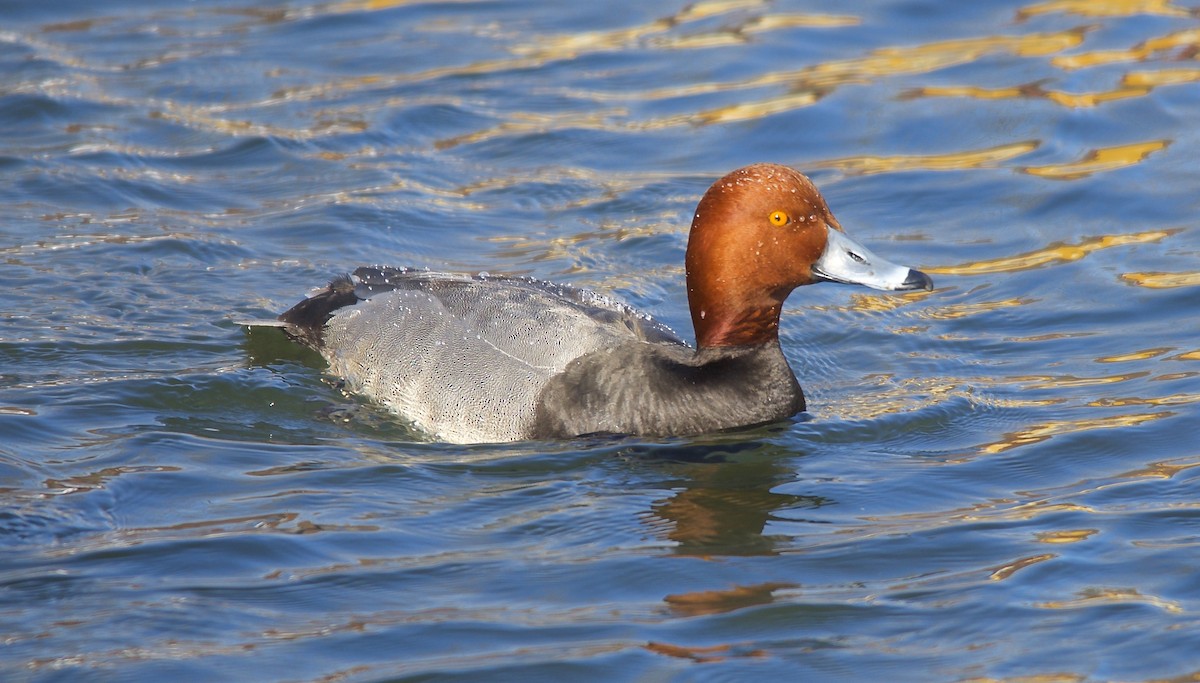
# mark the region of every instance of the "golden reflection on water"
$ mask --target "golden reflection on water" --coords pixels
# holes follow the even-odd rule
[[[1133,588],[1092,588],[1081,592],[1077,598],[1072,600],[1043,602],[1036,606],[1047,609],[1074,609],[1086,607],[1100,603],[1115,604],[1138,603],[1155,606],[1172,613],[1182,613],[1183,609],[1177,602],[1145,594]]]
[[[1188,9],[1177,6],[1170,0],[1051,0],[1023,8],[1017,12],[1017,20],[1022,21],[1034,16],[1053,13],[1067,13],[1090,17],[1115,17],[1145,14],[1173,17],[1186,17],[1190,15]]]
[[[875,50],[862,57],[821,63],[795,71],[773,72],[738,83],[710,85],[713,90],[740,89],[782,84],[789,86],[788,92],[758,101],[743,102],[702,112],[693,121],[700,124],[723,123],[761,117],[812,104],[840,86],[851,84],[867,84],[886,77],[924,73],[973,62],[992,54],[1005,53],[1021,56],[1034,56],[1054,53],[1081,44],[1087,29],[1081,28],[1060,32],[1010,36],[991,36],[943,41],[914,46],[888,47]]]
[[[1160,52],[1177,48],[1194,51],[1200,44],[1200,29],[1188,29],[1149,39],[1129,49],[1123,50],[1102,50],[1071,55],[1058,56],[1051,59],[1051,64],[1059,69],[1070,70],[1115,63],[1145,61]]]
[[[856,392],[839,399],[835,412],[842,420],[866,420],[904,413],[913,409],[914,396],[923,396],[922,404],[934,405],[965,395],[972,395],[974,388],[988,386],[998,382],[994,377],[984,376],[944,376],[913,378],[896,378],[888,374],[881,373],[862,377],[864,383],[874,382],[867,391]],[[1069,400],[1062,397],[1036,398],[1018,398],[989,395],[984,397],[973,397],[972,401],[994,407],[1036,409],[1065,404]],[[973,452],[961,457],[946,458],[946,462],[965,462],[972,459]]]
[[[1086,405],[1093,407],[1151,406],[1177,406],[1200,402],[1200,394],[1175,394],[1166,396],[1148,398],[1134,397],[1115,397],[1099,399],[1090,402]]]
[[[1088,506],[1071,503],[1055,502],[1042,498],[1023,501],[1009,497],[978,502],[966,507],[922,512],[904,513],[880,517],[874,516],[863,517],[863,521],[869,524],[856,528],[847,528],[837,532],[837,536],[867,533],[874,535],[893,533],[911,534],[925,530],[939,529],[951,525],[984,521],[993,523],[1008,522],[1024,522],[1067,512],[1096,514],[1097,510]],[[1024,557],[994,568],[991,573],[992,580],[1005,579],[1021,569],[1056,557],[1055,553],[1040,553],[1033,556]]]
[[[1017,572],[1025,568],[1050,560],[1056,559],[1059,555],[1047,553],[1021,558],[1015,561],[997,568],[989,575],[989,579],[996,581],[1007,579]]]
[[[1036,141],[1023,141],[981,149],[934,155],[866,156],[848,157],[810,164],[811,168],[836,168],[850,175],[867,175],[903,171],[926,170],[956,170],[999,167],[1003,162],[1036,150],[1041,144]]]
[[[1172,141],[1162,139],[1092,150],[1081,160],[1064,164],[1025,167],[1019,170],[1029,174],[1052,179],[1071,180],[1088,176],[1098,172],[1113,170],[1133,165],[1143,160],[1152,153],[1166,148]]]
[[[931,296],[932,292],[918,291],[905,292],[905,296],[899,297],[892,295],[852,291],[849,296],[849,302],[845,305],[816,305],[805,308],[809,310],[827,312],[852,312],[861,313],[894,311],[903,307],[917,305]]]
[[[1036,303],[1039,299],[1024,297],[1017,297],[1002,300],[952,304],[941,306],[932,307],[922,312],[921,316],[928,319],[939,320],[950,320],[964,318],[992,311],[1018,307]]]
[[[1152,71],[1137,71],[1126,74],[1122,79],[1122,83],[1129,86],[1150,88],[1163,85],[1185,84],[1200,81],[1200,69],[1194,68],[1182,68],[1178,69],[1167,69]]]
[[[1146,360],[1169,353],[1175,349],[1172,347],[1157,347],[1126,353],[1100,357],[1096,359],[1096,362],[1103,363],[1115,363]]]
[[[1006,433],[1000,440],[978,446],[979,453],[990,455],[1046,441],[1056,436],[1080,432],[1136,426],[1156,420],[1171,417],[1177,414],[1173,411],[1162,411],[1153,413],[1141,413],[1072,420],[1057,420],[1035,425]]]
[[[1043,532],[1036,534],[1035,538],[1039,543],[1056,544],[1065,544],[1074,543],[1086,540],[1099,533],[1099,529],[1074,529],[1070,530],[1063,530]]]
[[[345,0],[324,6],[324,12],[329,14],[368,11],[378,11],[419,4],[425,4],[426,0]],[[467,3],[475,0],[439,0],[442,4]]]
[[[715,31],[682,35],[670,35],[672,30],[692,22],[741,11],[766,8],[765,0],[721,0],[689,4],[675,14],[657,19],[640,25],[611,30],[565,34],[540,37],[530,43],[514,46],[511,50],[514,54],[546,61],[572,59],[584,54],[602,51],[622,50],[647,41],[656,48],[677,49],[690,49],[719,47],[746,43],[753,34],[792,28],[825,28],[857,25],[862,21],[856,16],[813,14],[767,14],[742,18],[736,25]]]
[[[1180,232],[1180,228],[1169,230],[1153,230],[1137,233],[1099,236],[1085,239],[1076,244],[1053,243],[1043,248],[1010,257],[974,262],[952,266],[937,266],[923,268],[927,273],[934,274],[965,275],[977,275],[1004,272],[1015,272],[1039,268],[1047,265],[1065,263],[1079,260],[1093,252],[1108,248],[1133,244],[1155,243]]]
[[[1071,108],[1088,108],[1112,101],[1146,95],[1152,90],[1148,85],[1120,87],[1114,90],[1089,93],[1069,93],[1045,88],[1041,82],[1003,88],[985,88],[969,86],[924,87],[911,92],[910,96],[939,97],[970,97],[978,99],[998,99],[1041,98]]]
[[[756,119],[813,105],[828,93],[826,91],[804,89],[761,100],[739,103],[703,111],[691,116],[669,120],[669,125],[677,125],[686,121],[690,121],[700,125],[709,125],[730,123]]]
[[[741,30],[752,33],[779,29],[796,28],[831,28],[861,25],[861,19],[855,16],[847,15],[807,14],[798,14],[780,13],[763,15],[748,20]]]
[[[1162,289],[1184,287],[1193,287],[1200,286],[1200,271],[1193,271],[1189,272],[1170,273],[1162,272],[1149,272],[1127,273],[1121,275],[1122,279],[1138,286],[1154,289]]]
[[[879,48],[864,58],[831,62],[812,68],[812,73],[838,76],[830,84],[843,84],[845,75],[858,77],[867,76],[876,77],[910,73],[921,73],[948,66],[972,62],[991,54],[1006,53],[1018,56],[1039,56],[1051,54],[1080,45],[1090,29],[1086,26],[1063,31],[1022,35],[999,35],[941,41],[913,46]]]
[[[1099,332],[1081,331],[1069,332],[1052,333],[1024,336],[1012,336],[1004,338],[1008,341],[1027,343],[1034,343],[1057,340],[1078,338],[1082,337],[1095,336]]]
[[[815,14],[751,14],[738,19],[738,23],[716,32],[672,37],[668,32],[694,21],[767,6],[763,0],[714,0],[690,4],[675,14],[636,26],[613,30],[532,37],[529,42],[510,45],[508,49],[514,58],[485,60],[468,64],[437,67],[414,73],[394,73],[363,75],[323,84],[281,89],[271,99],[280,100],[325,98],[371,88],[380,89],[444,78],[498,74],[538,68],[553,62],[574,60],[591,54],[629,49],[645,43],[659,50],[687,50],[745,44],[751,34],[802,27],[827,28],[858,25],[861,20],[855,16]],[[580,96],[589,96],[596,100],[650,100],[760,85],[754,81],[742,85],[700,84],[636,93],[624,91],[616,95],[602,92],[574,93]],[[364,9],[383,9],[396,5],[410,4],[411,0],[385,0],[378,2],[348,2],[330,6],[333,11],[356,11]],[[690,122],[687,117],[629,127],[636,129],[651,129]],[[458,24],[447,24],[446,30],[462,31]],[[398,106],[411,104],[411,100],[397,102]],[[621,129],[626,126],[613,124],[611,129]]]
[[[1144,468],[1125,473],[1117,476],[1121,478],[1140,479],[1146,478],[1169,479],[1182,472],[1200,467],[1200,460],[1179,463],[1167,462],[1159,462],[1153,463]]]
[[[662,18],[640,25],[618,29],[547,36],[537,38],[533,42],[514,46],[510,51],[517,55],[533,57],[542,61],[572,59],[586,53],[625,49],[650,36],[662,34],[678,25],[731,10],[731,3],[724,3],[725,7],[717,7],[714,2],[696,4],[691,9],[687,8],[674,15]],[[742,7],[762,4],[756,0],[739,3]]]
[[[1122,374],[1093,377],[1079,377],[1070,375],[1048,376],[1021,376],[1010,378],[1014,382],[1023,382],[1026,389],[1047,389],[1098,386],[1123,382],[1146,377],[1151,373],[1145,371],[1139,371]]]

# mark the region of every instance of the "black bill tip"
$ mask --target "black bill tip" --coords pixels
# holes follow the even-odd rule
[[[913,290],[922,289],[929,291],[933,291],[933,281],[929,276],[922,272],[914,269],[910,269],[908,275],[899,288],[901,290]]]

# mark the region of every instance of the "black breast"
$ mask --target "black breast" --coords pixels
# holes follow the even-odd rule
[[[631,343],[581,356],[548,383],[539,396],[533,438],[559,438],[602,432],[659,436],[696,434],[771,422],[789,417],[806,409],[802,390],[777,344],[696,351],[683,346]]]

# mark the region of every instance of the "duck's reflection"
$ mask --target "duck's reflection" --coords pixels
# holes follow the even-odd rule
[[[746,440],[744,434],[741,441],[639,449],[625,454],[653,462],[671,470],[674,476],[663,482],[670,493],[652,503],[644,519],[655,535],[673,541],[673,554],[699,558],[769,556],[778,554],[792,536],[771,533],[769,523],[782,517],[780,512],[817,508],[832,502],[829,498],[779,493],[781,485],[795,480],[797,453],[765,441]],[[663,595],[663,605],[672,616],[687,618],[728,613],[774,603],[780,593],[800,586],[783,582],[757,582]],[[731,644],[700,648],[661,642],[649,642],[646,649],[657,654],[700,662],[722,661],[731,658],[762,656],[760,651],[753,647]]]
[[[768,533],[767,525],[780,510],[811,509],[831,503],[827,498],[778,493],[778,485],[793,481],[796,454],[766,442],[744,440],[739,442],[640,447],[624,451],[627,456],[658,463],[676,476],[664,482],[671,492],[651,505],[646,521],[655,533],[675,543],[674,553],[689,556],[751,556],[776,554],[778,544],[790,537]]]

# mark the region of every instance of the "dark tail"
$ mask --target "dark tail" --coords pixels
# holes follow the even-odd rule
[[[336,310],[357,303],[359,298],[355,293],[355,285],[348,274],[333,279],[326,288],[300,302],[279,316],[278,319],[286,324],[285,330],[289,336],[315,349],[321,349],[324,345],[323,333],[325,325]]]

